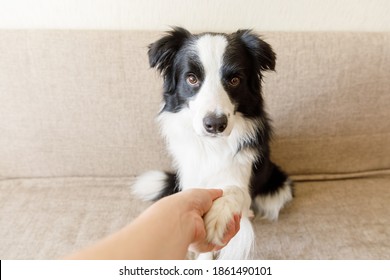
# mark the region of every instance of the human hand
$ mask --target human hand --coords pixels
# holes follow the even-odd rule
[[[240,228],[240,224],[241,214],[235,214],[232,219],[228,224],[226,229],[225,230],[224,239],[223,237],[222,243],[225,245],[220,246],[210,243],[207,242],[206,237],[206,230],[205,232],[205,236],[194,242],[190,245],[190,250],[196,252],[200,253],[220,250],[229,243],[230,240],[236,235]]]
[[[137,218],[132,222],[117,232],[105,238],[99,242],[67,257],[69,259],[184,259],[189,248],[197,252],[207,252],[220,249],[224,246],[216,246],[212,244],[208,244],[206,240],[206,231],[203,217],[212,206],[214,200],[222,196],[222,190],[214,189],[191,189],[161,199],[146,210]],[[236,214],[228,226],[223,241],[226,245],[234,235],[238,232],[239,228],[240,216]]]
[[[210,209],[214,200],[222,196],[223,192],[219,189],[192,189],[181,192],[180,198],[187,207],[182,213],[186,213],[184,223],[188,223],[188,219],[193,220],[192,227],[193,237],[190,243],[189,250],[199,253],[221,250],[236,234],[240,228],[240,224],[241,214],[235,214],[225,229],[225,234],[222,243],[225,245],[219,246],[207,242],[206,237],[206,231],[203,217]]]

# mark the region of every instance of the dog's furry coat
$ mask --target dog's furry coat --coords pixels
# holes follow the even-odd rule
[[[240,231],[218,255],[219,259],[245,259],[250,257],[255,238],[250,218],[252,211],[271,220],[277,219],[280,209],[292,199],[292,183],[284,172],[270,160],[270,148],[271,128],[264,107],[261,93],[262,71],[274,70],[276,57],[271,47],[250,30],[240,30],[231,34],[207,33],[194,35],[182,28],[175,28],[165,36],[149,46],[149,59],[151,67],[156,67],[162,74],[164,81],[164,105],[158,117],[158,121],[170,152],[173,157],[176,173],[157,171],[150,171],[138,177],[132,189],[137,196],[147,200],[155,200],[182,190],[196,187],[209,188],[222,188],[225,195],[215,201],[211,209],[204,217],[208,241],[220,245],[227,223],[231,220],[234,213],[242,213]]]

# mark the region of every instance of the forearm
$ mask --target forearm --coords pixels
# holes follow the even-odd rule
[[[77,253],[70,256],[71,259],[184,259],[189,245],[191,241],[191,232],[186,227],[187,223],[181,223],[178,212],[171,213],[171,218],[167,219],[167,214],[162,212],[156,215],[157,204],[147,210],[140,216],[130,224],[118,232],[102,240],[96,244]],[[163,200],[157,203],[165,203]]]
[[[192,249],[198,252],[208,252],[217,249],[215,245],[207,243],[206,236],[206,231],[203,219],[203,215],[210,209],[214,200],[222,196],[222,190],[214,189],[192,189],[161,199],[150,207],[129,225],[118,232],[106,238],[92,246],[68,257],[68,259],[184,259],[186,255],[189,245],[192,244]],[[233,225],[227,235],[226,243],[230,240],[239,229]],[[239,224],[239,217],[236,222]]]

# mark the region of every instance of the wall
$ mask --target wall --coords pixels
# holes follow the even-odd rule
[[[205,30],[224,31],[242,28],[253,28],[258,30],[277,31],[323,31],[327,30],[354,31],[390,31],[390,0],[256,0],[164,0],[57,0],[0,0],[0,28],[11,29],[15,28],[72,29],[151,29],[164,30],[173,25],[179,25],[194,30]]]

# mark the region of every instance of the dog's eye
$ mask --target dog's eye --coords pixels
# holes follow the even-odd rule
[[[239,85],[241,81],[239,77],[234,77],[230,79],[229,84],[231,87],[235,87],[239,86]]]
[[[190,74],[188,75],[186,80],[188,84],[192,86],[196,86],[199,85],[199,81],[197,77],[193,74]]]

